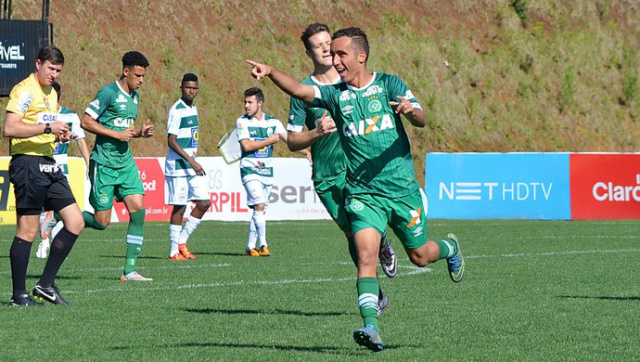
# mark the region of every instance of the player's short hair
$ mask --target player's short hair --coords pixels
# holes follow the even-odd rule
[[[342,37],[347,37],[351,38],[354,47],[356,51],[364,51],[366,55],[365,64],[369,57],[369,45],[366,33],[359,28],[355,27],[351,27],[349,28],[341,29],[335,32],[332,37],[332,40]]]
[[[244,95],[245,99],[252,96],[256,96],[256,101],[264,103],[264,95],[261,89],[256,87],[252,87],[244,91]]]
[[[149,63],[146,57],[141,53],[137,51],[129,51],[123,55],[122,60],[123,68],[130,68],[138,66],[145,68],[149,67]]]
[[[311,45],[309,41],[309,38],[321,32],[326,32],[330,34],[330,30],[328,26],[324,24],[320,23],[314,23],[307,26],[307,27],[303,32],[300,38],[304,45],[306,50],[311,50]]]
[[[183,85],[187,82],[198,82],[198,76],[192,73],[186,73],[185,75],[184,73],[181,83]]]
[[[51,85],[54,90],[56,91],[57,95],[57,100],[59,103],[61,96],[61,88],[60,84],[56,81],[53,81]]]
[[[42,63],[48,60],[51,64],[58,65],[64,65],[64,56],[60,49],[52,45],[48,45],[40,48],[37,58]]]

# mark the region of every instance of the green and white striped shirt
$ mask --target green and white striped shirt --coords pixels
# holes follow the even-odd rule
[[[171,108],[169,112],[167,126],[167,135],[175,135],[179,146],[192,158],[196,159],[199,139],[199,124],[197,108],[195,105],[189,106],[180,98]],[[173,149],[169,148],[165,163],[165,176],[195,176],[195,172],[189,162],[176,153]]]

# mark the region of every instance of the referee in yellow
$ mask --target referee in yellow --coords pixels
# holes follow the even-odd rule
[[[64,56],[57,47],[50,45],[40,49],[35,65],[35,71],[13,88],[6,108],[7,112],[3,132],[3,136],[11,138],[10,152],[12,157],[9,166],[9,176],[15,192],[17,223],[16,234],[10,249],[10,260],[12,275],[13,291],[11,306],[40,307],[42,300],[58,305],[69,306],[68,302],[61,297],[55,279],[58,271],[84,227],[83,218],[66,178],[52,157],[57,141],[69,141],[73,136],[66,124],[57,120],[58,109],[57,94],[51,85],[60,76],[64,63]],[[26,287],[26,275],[32,244],[38,231],[39,215],[44,210],[53,210],[62,220],[65,226],[57,235],[51,244],[51,252],[39,281],[32,291],[33,297],[28,294]]]

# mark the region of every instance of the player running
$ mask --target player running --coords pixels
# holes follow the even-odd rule
[[[425,118],[422,109],[410,90],[399,77],[382,73],[371,73],[366,65],[369,54],[369,46],[366,34],[358,28],[348,28],[337,31],[332,37],[331,50],[333,64],[343,83],[326,86],[314,86],[304,85],[270,66],[248,60],[252,67],[251,74],[257,79],[268,77],[285,92],[309,104],[327,109],[333,119],[323,119],[317,124],[318,132],[322,135],[337,131],[347,160],[347,211],[351,220],[358,257],[358,303],[364,326],[355,330],[353,335],[356,342],[376,352],[384,348],[379,332],[378,313],[378,295],[379,285],[376,274],[376,269],[381,236],[388,225],[400,239],[412,263],[421,267],[442,259],[446,259],[450,277],[455,283],[463,280],[465,265],[455,234],[448,234],[444,240],[428,240],[426,230],[426,196],[416,181],[409,141],[400,118],[401,114],[415,127],[425,127]]]
[[[81,120],[82,126],[85,130],[96,134],[95,146],[91,154],[89,177],[92,185],[89,197],[89,201],[95,211],[95,215],[83,211],[86,226],[99,230],[104,230],[109,226],[114,196],[117,201],[123,201],[130,215],[126,239],[126,261],[120,281],[153,281],[136,272],[136,263],[143,243],[145,214],[143,185],[129,145],[130,139],[141,137],[147,138],[154,135],[154,125],[148,119],[138,130],[133,127],[138,114],[139,97],[136,91],[143,83],[149,63],[144,55],[136,51],[131,51],[124,54],[122,59],[123,69],[120,79],[100,89],[93,100],[88,106]]]

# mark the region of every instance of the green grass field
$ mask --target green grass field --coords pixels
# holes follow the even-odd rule
[[[119,283],[123,260],[125,224],[114,224],[105,232],[87,230],[80,238],[57,279],[64,297],[73,304],[67,309],[50,305],[36,309],[9,308],[11,286],[8,253],[13,227],[0,227],[4,241],[0,253],[0,308],[1,361],[357,361],[373,359],[388,361],[640,361],[638,308],[640,301],[640,222],[437,221],[429,221],[429,234],[433,239],[453,230],[458,234],[467,262],[467,277],[460,285],[448,280],[444,261],[419,270],[411,265],[403,252],[399,262],[399,275],[394,279],[380,278],[390,303],[381,320],[382,336],[387,350],[374,355],[353,343],[352,331],[362,324],[356,304],[355,273],[339,230],[330,222],[270,222],[268,231],[273,257],[253,258],[242,256],[246,232],[246,223],[203,222],[189,243],[197,261],[166,261],[168,250],[168,227],[166,223],[147,223],[145,245],[138,266],[142,274],[156,279],[151,283]],[[34,246],[27,287],[34,286],[45,262],[35,258]]]

